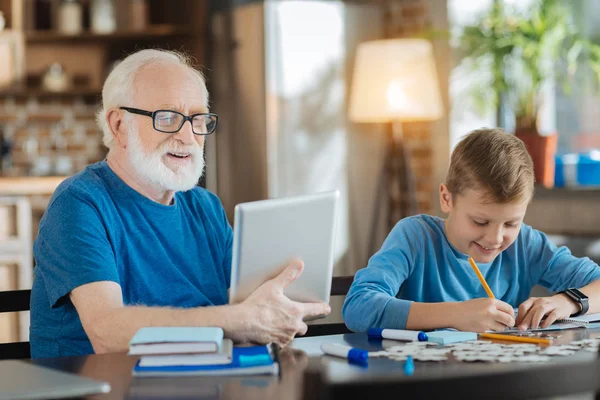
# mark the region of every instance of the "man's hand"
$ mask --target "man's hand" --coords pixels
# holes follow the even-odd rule
[[[480,298],[462,302],[457,304],[457,309],[458,313],[454,319],[454,328],[464,331],[483,332],[488,330],[499,331],[505,330],[508,327],[514,326],[515,321],[513,308],[508,304],[500,300],[488,298]]]
[[[290,343],[296,334],[304,335],[307,330],[307,325],[303,322],[303,318],[329,314],[331,310],[328,304],[322,303],[303,303],[292,301],[283,294],[284,289],[301,275],[304,265],[301,261],[292,261],[279,275],[263,284],[241,303],[236,306],[241,314],[241,319],[232,331],[226,333],[236,341],[248,341],[260,343],[268,343],[273,342],[283,347]]]
[[[540,327],[545,328],[558,320],[567,318],[580,310],[579,305],[573,301],[564,294],[558,294],[553,296],[540,298],[532,297],[523,302],[519,307],[516,325],[519,330],[534,329]],[[543,322],[544,315],[546,317]]]

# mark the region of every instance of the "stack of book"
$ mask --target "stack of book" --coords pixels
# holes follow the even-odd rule
[[[277,374],[279,366],[276,360],[276,355],[268,346],[234,347],[231,339],[223,339],[223,329],[216,327],[147,327],[139,330],[129,342],[129,356],[141,356],[133,371],[133,376],[174,376],[197,375],[237,375],[260,374]]]

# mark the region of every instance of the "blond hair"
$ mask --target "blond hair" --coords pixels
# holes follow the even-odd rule
[[[448,189],[454,196],[462,194],[468,189],[477,190],[482,190],[486,201],[503,204],[518,201],[530,201],[533,195],[534,185],[534,173],[532,160],[523,142],[513,135],[507,134],[500,128],[483,128],[471,132],[461,140],[452,153],[450,164],[446,179],[446,185]]]

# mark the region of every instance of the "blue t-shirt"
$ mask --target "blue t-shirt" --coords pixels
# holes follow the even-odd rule
[[[468,256],[456,250],[448,241],[442,219],[426,215],[420,215],[400,220],[386,239],[381,249],[370,259],[367,267],[357,272],[343,307],[343,315],[346,325],[353,331],[365,331],[372,327],[404,329],[412,302],[438,302],[461,301],[488,296],[468,262]],[[600,278],[600,267],[588,258],[575,258],[566,247],[557,248],[544,233],[523,224],[515,242],[495,258],[492,263],[478,264],[479,268],[497,299],[501,300],[515,307],[528,298],[534,285],[539,284],[554,292],[573,287],[580,288]]]
[[[30,337],[32,358],[90,354],[94,352],[77,312],[68,295],[71,290],[88,283],[100,281],[112,281],[120,284],[125,305],[163,306],[186,308],[227,304],[228,299],[227,290],[230,284],[232,232],[221,203],[215,195],[199,187],[186,192],[176,192],[173,204],[168,206],[157,203],[140,194],[126,184],[103,161],[89,166],[83,171],[66,180],[57,188],[41,221],[38,236],[34,245],[35,266],[31,302],[31,316]]]

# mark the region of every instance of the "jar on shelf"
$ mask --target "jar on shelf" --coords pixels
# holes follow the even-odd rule
[[[91,11],[91,30],[95,33],[105,34],[113,32],[116,30],[116,22],[114,10],[114,6],[112,0],[92,0]]]
[[[62,65],[58,63],[52,63],[47,69],[44,73],[42,77],[42,88],[47,91],[52,92],[64,92],[69,88],[70,84],[68,77]]]
[[[75,35],[81,33],[83,29],[82,18],[83,20],[83,10],[82,5],[79,0],[62,0],[58,10],[58,19],[57,30],[64,34]]]

